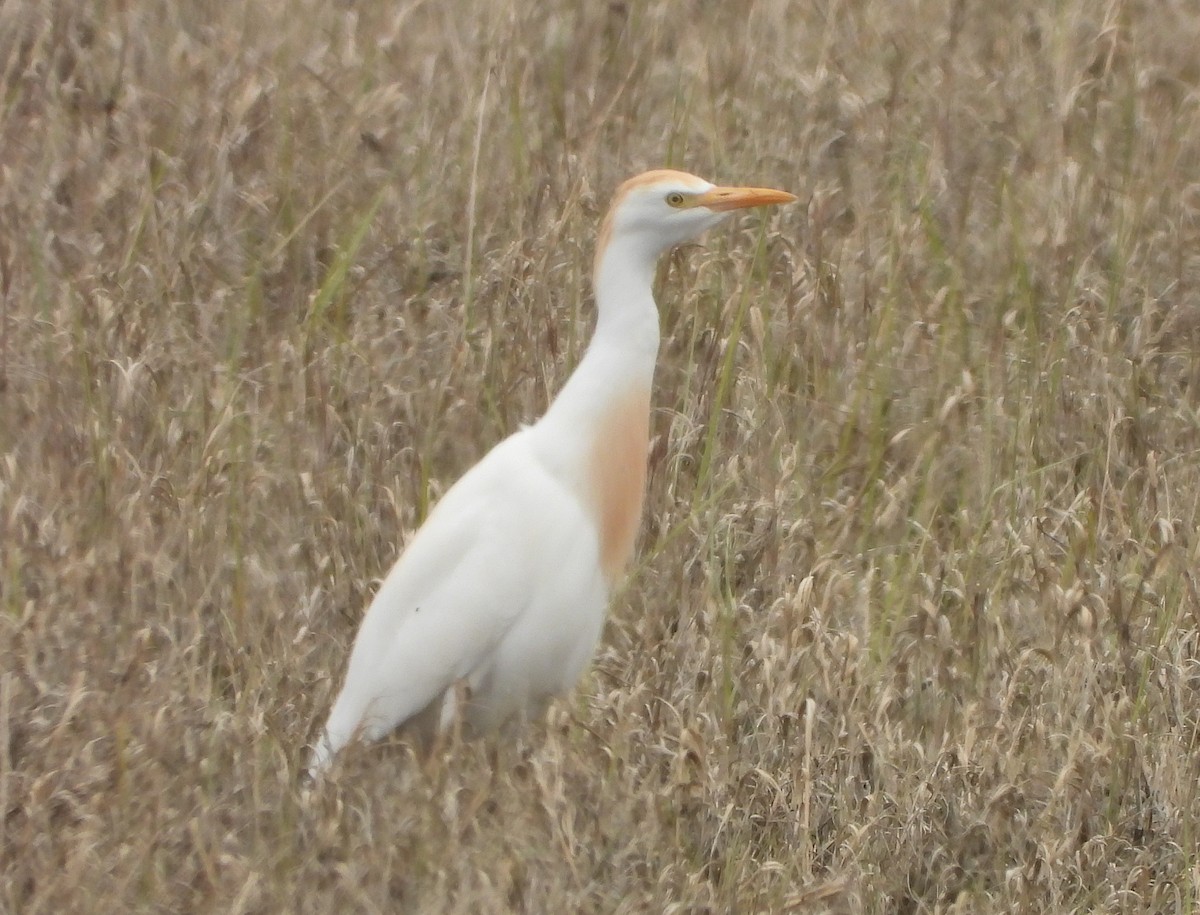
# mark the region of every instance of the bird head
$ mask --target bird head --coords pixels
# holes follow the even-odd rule
[[[717,186],[691,174],[672,170],[655,170],[631,178],[618,189],[600,235],[597,253],[598,262],[610,243],[617,237],[653,258],[672,247],[697,237],[726,219],[736,210],[795,201],[796,197],[790,193],[766,188]]]

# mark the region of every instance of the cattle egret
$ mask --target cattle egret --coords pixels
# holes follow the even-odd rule
[[[580,363],[541,419],[500,442],[445,494],[388,574],[363,619],[351,652],[345,683],[312,756],[309,772],[316,776],[351,738],[376,739],[403,724],[427,737],[459,721],[468,734],[492,731],[510,720],[538,716],[552,698],[570,690],[588,664],[602,631],[608,600],[632,551],[642,508],[647,466],[651,387],[660,335],[652,284],[659,255],[719,224],[735,210],[794,201],[788,192],[754,187],[721,187],[680,171],[652,170],[621,185],[601,228],[594,261],[593,286],[598,315],[594,334]]]

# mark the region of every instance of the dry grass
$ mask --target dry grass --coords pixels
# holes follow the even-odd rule
[[[67,1],[0,5],[0,912],[1185,912],[1197,910],[1200,748],[1200,602],[1196,580],[1200,483],[1200,14],[1189,0],[1086,2],[571,3]],[[664,346],[656,393],[650,496],[637,569],[615,603],[600,655],[578,692],[513,744],[470,743],[423,762],[397,742],[353,750],[308,802],[295,789],[305,747],[326,712],[372,586],[435,497],[501,435],[536,416],[577,359],[588,332],[590,243],[608,194],[631,171],[662,164],[796,191],[805,204],[746,219],[675,257],[662,275]]]

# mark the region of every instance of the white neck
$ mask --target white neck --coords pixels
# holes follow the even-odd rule
[[[599,569],[610,586],[619,578],[635,543],[644,498],[649,440],[651,386],[659,341],[658,315],[651,291],[656,254],[628,241],[614,241],[600,251],[593,283],[598,312],[596,330],[583,358],[540,422],[528,430],[528,440],[546,468],[574,491],[596,524]]]
[[[603,411],[613,399],[625,396],[631,388],[650,389],[660,338],[657,309],[652,292],[657,253],[636,244],[637,239],[614,239],[596,263],[593,284],[598,316],[595,331],[583,358],[538,425],[556,425],[560,422],[587,422]]]
[[[596,263],[593,281],[593,287],[598,313],[596,329],[592,345],[607,342],[608,338],[630,352],[649,357],[651,371],[659,344],[659,315],[651,292],[659,252],[647,249],[636,237],[625,236],[613,239]]]

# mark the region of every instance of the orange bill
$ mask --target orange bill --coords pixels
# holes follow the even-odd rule
[[[714,211],[724,211],[793,202],[797,199],[795,195],[775,189],[748,187],[715,187],[695,198],[693,204],[699,206],[704,206]]]

